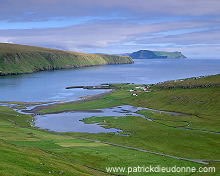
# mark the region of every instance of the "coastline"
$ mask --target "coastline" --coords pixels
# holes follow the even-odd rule
[[[89,95],[80,97],[79,96],[80,100],[76,100],[76,101],[80,101],[85,100],[83,101],[88,100],[96,100],[102,98],[104,96],[114,92],[115,90],[116,89],[111,89],[111,90],[106,92],[92,95]]]
[[[45,110],[53,108],[64,105],[70,105],[94,101],[101,99],[105,96],[114,92],[121,87],[117,87],[113,86],[115,87],[110,87],[109,91],[102,93],[97,94],[78,97],[79,98],[78,100],[70,101],[64,101],[66,102],[61,101],[43,102],[33,102],[27,103],[29,102],[23,103],[27,106],[35,106],[33,109],[29,110],[23,110],[23,112],[30,113],[35,113],[33,114],[39,113],[39,111]],[[153,84],[153,89],[157,90],[161,89],[184,88],[184,89],[191,88],[214,87],[218,85],[217,83],[213,83],[212,79],[204,84],[203,81],[205,78],[209,78],[210,77],[214,78],[219,76],[219,74],[216,75],[202,76],[188,78],[178,79],[170,81],[166,81],[157,83],[158,84]],[[67,112],[72,110],[68,109],[66,110],[58,111],[60,112]],[[188,86],[185,86],[185,81],[189,82],[186,85]],[[90,87],[96,87],[94,88],[95,90],[97,86],[89,86]],[[136,90],[136,93],[139,93],[140,90]],[[202,83],[199,83],[201,79]],[[132,85],[135,87],[138,85]],[[84,86],[84,87],[88,87],[88,86]],[[131,89],[133,88],[129,88],[127,89]],[[132,93],[128,93],[131,94],[132,96]]]
[[[78,100],[68,101],[59,101],[39,102],[3,102],[1,103],[11,104],[13,108],[16,109],[15,105],[14,108],[12,104],[18,104],[22,105],[27,108],[25,109],[27,110],[22,110],[22,112],[27,113],[39,114],[39,111],[45,110],[58,107],[58,106],[69,105],[77,104],[82,103],[94,101],[102,99],[103,97],[116,91],[116,90],[121,88],[118,83],[118,85],[108,87],[109,91],[92,95],[82,96],[83,97],[78,97]],[[183,88],[185,89],[190,88],[194,88],[213,87],[220,85],[216,83],[215,82],[215,78],[212,82],[212,79],[204,84],[203,81],[204,80],[209,77],[214,78],[219,76],[220,74],[216,74],[218,75],[210,75],[187,78],[166,81],[157,83],[150,86],[149,87],[153,86],[153,89],[157,90],[162,89]],[[86,87],[97,89],[98,86],[99,90],[102,85],[96,86],[84,86],[84,87],[88,88]],[[67,112],[72,110],[68,108],[68,109],[60,111],[58,112]],[[139,93],[141,89],[140,90],[136,90],[136,93]],[[132,84],[132,86],[136,87],[138,85]],[[189,82],[185,86],[185,81]],[[134,89],[130,87],[130,88],[126,87],[126,89]],[[133,95],[132,94],[131,91],[129,94]],[[199,81],[201,80],[202,82]],[[151,91],[146,91],[149,92]]]
[[[60,105],[67,105],[81,103],[97,100],[98,100],[104,97],[104,96],[114,92],[116,90],[112,89],[110,91],[106,92],[93,95],[84,96],[82,97],[78,97],[80,98],[79,100],[64,102],[55,102],[52,104],[46,105],[42,105],[46,103],[45,102],[33,103],[26,103],[27,106],[31,106],[34,104],[40,105],[30,110],[23,110],[23,112],[36,114],[37,112],[38,114],[38,111],[44,110],[56,107]],[[62,112],[67,112],[70,110],[65,110],[63,111],[59,111]],[[52,103],[51,101],[50,103]]]

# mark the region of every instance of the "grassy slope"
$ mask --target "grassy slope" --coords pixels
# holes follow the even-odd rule
[[[133,150],[101,143],[78,139],[68,136],[68,134],[58,135],[55,133],[50,133],[33,128],[30,127],[26,120],[32,118],[29,116],[19,114],[5,107],[0,107],[0,140],[1,138],[0,145],[1,159],[0,174],[3,175],[45,175],[49,174],[54,175],[58,175],[62,172],[62,175],[107,175],[109,174],[92,169],[93,168],[101,170],[105,171],[105,167],[117,166],[126,167],[130,166],[147,165],[157,166],[159,162],[162,166],[169,166],[171,167],[175,165],[182,166],[200,167],[202,164],[179,160],[172,158],[168,158],[164,156],[156,155]],[[82,165],[87,165],[92,167],[91,169]],[[15,127],[13,121],[17,124]],[[137,174],[128,174],[132,176]],[[181,173],[179,175],[186,175]],[[163,174],[168,176],[170,174]],[[22,128],[18,127],[22,125]],[[160,175],[160,173],[154,175]],[[10,113],[11,115],[5,113]]]
[[[13,111],[6,107],[0,107],[0,147],[1,158],[0,159],[1,164],[0,169],[0,175],[5,176],[12,176],[29,175],[33,176],[56,175],[77,175],[109,175],[95,170],[94,170],[77,163],[61,157],[53,155],[45,151],[46,148],[62,148],[62,143],[64,142],[73,144],[82,143],[86,146],[86,142],[74,139],[67,137],[58,136],[39,131],[34,130],[26,128],[20,128],[10,121],[11,120],[15,121],[18,125],[22,125],[24,127],[30,127],[26,120],[32,120],[31,116],[22,115]]]
[[[55,69],[75,67],[79,67],[97,65],[117,64],[130,63],[134,62],[128,57],[104,55],[92,54],[87,54],[74,52],[70,52],[59,50],[50,49],[38,47],[10,44],[6,44],[0,43],[0,75],[9,74],[25,73],[29,73],[41,70]]]
[[[182,88],[197,88],[214,87],[220,87],[220,75],[211,75],[213,76],[196,77],[189,78],[182,80],[168,81],[161,83],[155,84],[154,87],[156,89],[165,89]]]

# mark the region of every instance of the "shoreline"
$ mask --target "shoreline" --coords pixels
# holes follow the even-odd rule
[[[53,108],[60,105],[65,105],[81,103],[86,102],[97,100],[102,98],[106,95],[114,92],[115,91],[113,88],[112,90],[102,93],[91,95],[84,96],[82,97],[77,97],[80,98],[79,100],[63,102],[55,102],[52,104],[46,105],[42,105],[46,103],[44,102],[40,103],[36,103],[40,105],[38,106],[37,106],[30,110],[23,110],[23,112],[27,113],[31,113],[35,114],[39,112],[37,111]],[[30,106],[34,104],[35,103],[27,103],[26,105]],[[68,112],[68,110],[64,110],[66,111],[61,111],[64,112]]]
[[[108,93],[112,93],[116,90],[114,89],[112,89],[106,92],[92,95],[90,95],[79,97],[77,97],[81,99],[78,101],[84,100],[96,100],[101,98],[105,95],[110,94]],[[77,101],[79,100],[75,100]]]
[[[109,91],[92,95],[82,96],[83,97],[78,97],[77,96],[78,100],[68,101],[57,101],[39,102],[22,102],[4,101],[0,102],[0,103],[4,103],[7,104],[25,106],[27,110],[22,110],[22,112],[26,113],[30,113],[37,114],[38,112],[39,111],[48,109],[56,107],[60,105],[67,105],[80,103],[92,101],[101,99],[102,98],[106,95],[110,94],[117,90],[117,88],[115,87],[109,87]],[[209,75],[193,77],[180,79],[164,81],[165,82],[161,82],[154,84],[155,86],[166,83],[180,83],[183,81],[192,81],[199,80],[203,79],[207,77],[207,78],[211,76],[216,76],[220,75],[220,74],[215,74],[213,75]],[[96,87],[94,88],[98,87],[103,86],[102,84],[98,86],[84,86],[85,87]],[[27,108],[32,106],[36,106],[34,108],[30,109]],[[65,110],[61,112],[67,112],[71,110],[69,110]],[[137,84],[133,84],[131,85],[135,85]],[[211,87],[210,85],[207,87]],[[123,83],[121,84],[125,84],[125,83]],[[105,83],[104,85],[106,85]],[[197,86],[196,88],[198,88]]]

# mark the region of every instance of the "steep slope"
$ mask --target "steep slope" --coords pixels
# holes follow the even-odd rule
[[[157,51],[143,50],[139,50],[141,51],[134,52],[128,56],[132,57],[132,59],[161,59],[178,58],[187,58],[180,52],[171,52]]]
[[[45,48],[30,46],[23,45],[11,44],[0,43],[0,75],[17,74],[26,73],[30,73],[43,70],[59,69],[66,68],[82,67],[89,66],[101,65],[116,64],[130,64],[134,62],[130,57],[126,57],[98,54],[87,54],[75,52],[65,51]]]

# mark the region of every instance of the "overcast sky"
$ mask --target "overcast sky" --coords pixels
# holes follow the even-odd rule
[[[107,53],[111,54],[132,52],[143,49],[162,51],[180,51],[185,55],[189,57],[205,58],[218,58],[220,51],[220,0],[0,0],[0,42],[5,43],[11,43],[37,46],[88,53]]]

